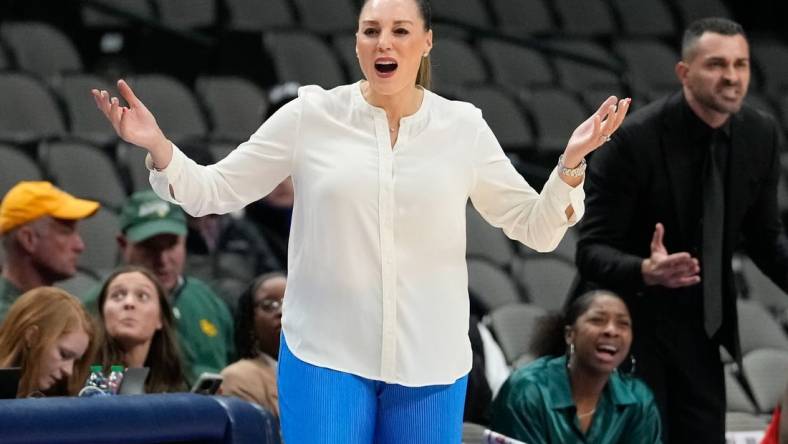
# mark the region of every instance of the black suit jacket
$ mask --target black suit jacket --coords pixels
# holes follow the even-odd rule
[[[697,226],[690,226],[692,211],[699,211],[700,195],[697,189],[701,172],[692,162],[693,151],[705,148],[693,145],[690,136],[689,109],[680,91],[670,96],[652,103],[628,117],[609,143],[602,147],[590,160],[586,184],[587,210],[581,225],[576,261],[581,277],[576,294],[592,288],[609,288],[627,298],[658,297],[664,294],[693,291],[693,289],[673,290],[662,287],[645,287],[641,272],[641,261],[650,255],[650,243],[657,221],[665,225],[664,243],[669,253],[687,251],[699,257]],[[779,216],[776,196],[779,173],[780,129],[772,118],[746,105],[730,119],[730,148],[726,179],[724,234],[724,268],[723,324],[719,340],[738,361],[740,354],[738,338],[734,279],[730,265],[733,252],[743,243],[746,251],[763,272],[784,290],[788,290],[788,245]]]

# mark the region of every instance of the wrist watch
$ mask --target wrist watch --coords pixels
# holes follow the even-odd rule
[[[586,160],[583,158],[578,166],[574,168],[569,168],[565,166],[565,154],[560,154],[558,161],[558,173],[566,176],[575,177],[579,177],[584,176],[587,165]]]

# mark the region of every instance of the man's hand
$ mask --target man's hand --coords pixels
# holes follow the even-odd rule
[[[659,285],[669,288],[679,288],[694,285],[700,283],[700,268],[698,260],[686,252],[668,254],[663,242],[664,232],[664,226],[657,222],[650,246],[651,256],[643,261],[641,267],[644,281],[648,286]]]

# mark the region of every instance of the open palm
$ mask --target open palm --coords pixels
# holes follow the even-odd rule
[[[147,108],[136,96],[128,84],[122,80],[118,80],[118,89],[121,95],[129,105],[128,107],[121,106],[118,97],[111,97],[107,91],[92,90],[93,97],[98,107],[111,123],[118,136],[127,142],[140,146],[149,150],[160,145],[166,140],[152,113]]]
[[[625,99],[617,100],[616,96],[612,96],[605,100],[595,113],[578,126],[572,134],[566,148],[566,153],[567,157],[582,158],[602,145],[618,128],[621,124],[628,110],[631,99]]]

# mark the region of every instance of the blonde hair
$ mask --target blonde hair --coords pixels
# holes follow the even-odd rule
[[[82,331],[88,335],[89,345],[83,356],[76,360],[71,377],[49,390],[55,395],[75,395],[83,384],[88,374],[90,364],[95,352],[94,327],[92,320],[78,299],[62,289],[51,287],[38,287],[23,294],[10,308],[0,329],[0,367],[21,367],[21,375],[18,392],[18,396],[25,397],[38,390],[37,382],[44,355],[62,335],[75,332]],[[26,332],[32,328],[37,328],[37,337],[33,343],[28,344]]]

